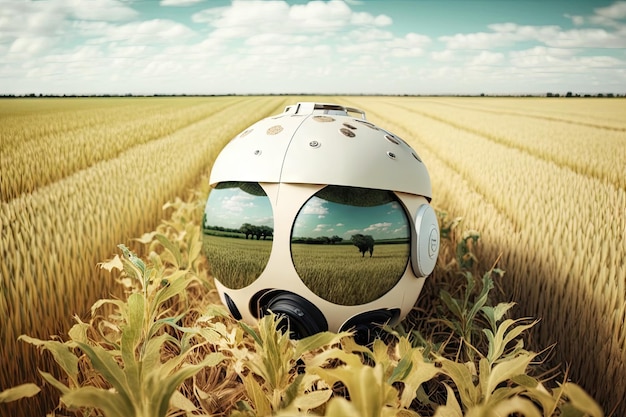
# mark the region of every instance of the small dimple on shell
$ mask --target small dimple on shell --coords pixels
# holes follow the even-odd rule
[[[400,143],[397,139],[392,136],[388,134],[384,136],[387,140],[394,144],[399,145]]]
[[[342,134],[348,137],[355,137],[355,133],[351,130],[347,128],[341,128],[340,131]]]
[[[276,125],[269,128],[268,128],[266,133],[269,135],[275,135],[279,133],[283,130],[283,127],[279,125]]]
[[[319,115],[318,116],[314,116],[313,119],[319,122],[331,122],[335,121],[335,119],[329,116],[325,116]]]

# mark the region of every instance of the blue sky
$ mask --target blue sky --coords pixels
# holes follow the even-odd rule
[[[353,234],[359,233],[372,236],[376,240],[380,239],[409,238],[408,221],[401,206],[395,202],[369,207],[358,207],[350,205],[339,204],[327,201],[314,196],[303,206],[296,218],[292,232],[293,237],[308,237],[331,236],[336,235],[348,241]]]
[[[228,188],[224,189],[213,189],[210,193],[205,210],[207,221],[207,226],[219,226],[227,228],[238,229],[245,223],[249,223],[258,226],[265,225],[273,228],[274,226],[271,204],[267,196],[257,196],[247,193],[239,188]]]
[[[115,0],[0,0],[0,94],[247,94],[280,93],[359,94],[539,94],[547,92],[606,93],[626,94],[626,1],[534,0],[331,0],[327,1]]]

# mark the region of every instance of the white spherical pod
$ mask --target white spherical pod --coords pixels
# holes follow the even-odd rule
[[[225,147],[215,161],[210,178],[212,189],[207,202],[203,224],[205,249],[221,299],[235,317],[251,323],[269,311],[282,315],[293,336],[299,339],[318,332],[355,329],[366,339],[370,329],[377,324],[395,324],[411,310],[421,290],[425,277],[434,269],[439,247],[439,232],[436,216],[430,205],[431,187],[427,170],[413,149],[400,138],[366,120],[362,111],[333,104],[299,103],[285,109],[282,114],[261,120],[242,132]]]

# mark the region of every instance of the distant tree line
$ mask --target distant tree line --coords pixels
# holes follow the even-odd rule
[[[239,232],[244,234],[247,240],[249,237],[256,238],[257,240],[261,239],[265,240],[268,237],[273,237],[273,229],[268,226],[263,225],[259,226],[253,225],[249,223],[245,223],[240,227]]]
[[[257,96],[257,94],[183,94],[101,94],[40,94],[31,93],[27,94],[0,94],[0,98],[99,98],[122,97],[206,97],[237,96],[245,97],[252,96]],[[568,92],[564,95],[557,93],[549,92],[545,94],[487,94],[483,93],[477,94],[436,94],[432,95],[412,94],[381,94],[373,96],[406,97],[504,97],[538,97],[542,96],[549,97],[596,97],[603,98],[626,97],[626,93],[622,94],[618,93],[609,93],[581,94]],[[315,94],[303,93],[281,93],[279,94],[262,94],[266,96],[291,96],[295,95],[302,96],[315,96]],[[368,94],[356,94],[359,96],[368,96]]]
[[[314,237],[292,237],[292,243],[315,244],[334,244],[342,242],[344,239],[336,235],[330,237],[326,236]]]
[[[228,228],[220,226],[205,226],[204,229],[228,233],[241,234],[245,235],[245,238],[248,239],[265,240],[269,238],[273,237],[273,228],[264,225],[260,226],[253,225],[249,223],[245,223],[239,228]]]

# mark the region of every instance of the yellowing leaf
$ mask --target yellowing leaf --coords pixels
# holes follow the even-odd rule
[[[594,399],[579,386],[573,383],[565,383],[562,387],[564,395],[568,397],[573,407],[584,413],[585,413],[592,417],[603,417],[604,413]]]
[[[124,398],[117,393],[112,391],[90,386],[86,386],[69,392],[60,397],[62,402],[71,408],[94,408],[102,410],[106,417],[125,417],[137,415],[132,403],[127,402]]]
[[[153,232],[145,233],[139,238],[133,239],[141,243],[146,244],[151,243],[154,237],[154,235],[158,232],[154,231]]]
[[[31,383],[25,383],[12,388],[10,388],[0,392],[0,403],[5,403],[17,400],[23,398],[27,397],[31,397],[35,395],[40,392],[40,388],[36,385]]]
[[[332,394],[332,389],[323,389],[314,391],[303,393],[296,397],[293,404],[296,408],[307,411],[314,409],[327,402],[330,398]]]
[[[174,392],[170,400],[170,406],[188,412],[193,412],[197,410],[197,407],[186,397],[179,391],[174,391]]]
[[[45,349],[51,352],[55,360],[70,377],[74,380],[76,379],[78,372],[78,359],[69,349],[65,344],[53,340],[45,341],[27,336],[22,334],[18,339]]]
[[[457,400],[454,392],[451,387],[444,383],[447,393],[447,397],[446,404],[437,408],[434,417],[463,417],[463,413],[461,408]]]
[[[247,374],[243,379],[245,389],[247,394],[251,401],[256,412],[256,416],[268,416],[272,414],[271,406],[270,402],[262,388],[258,382],[257,382],[252,374]]]
[[[487,380],[485,392],[482,394],[488,397],[496,388],[501,383],[514,377],[525,373],[530,362],[537,354],[526,352],[513,359],[499,363],[492,368]],[[483,379],[483,373],[481,372],[480,378]]]
[[[114,258],[106,262],[98,263],[101,268],[101,269],[105,269],[110,272],[114,269],[121,270],[119,271],[123,270],[123,264],[119,256],[119,255],[116,254]]]

